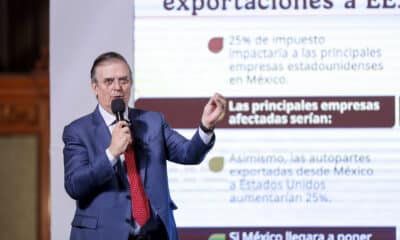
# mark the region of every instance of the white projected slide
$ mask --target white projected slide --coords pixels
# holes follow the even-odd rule
[[[141,0],[135,1],[134,40],[135,84],[136,107],[164,112],[171,126],[190,138],[199,123],[203,105],[214,92],[221,92],[228,99],[228,108],[224,120],[217,126],[215,147],[200,166],[168,165],[172,198],[179,208],[175,215],[182,239],[239,240],[389,240],[400,239],[400,133],[399,122],[400,64],[400,1],[388,0],[349,1],[311,0],[302,1],[234,0]]]

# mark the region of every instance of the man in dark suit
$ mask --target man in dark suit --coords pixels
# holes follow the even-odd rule
[[[213,95],[205,106],[200,121],[200,126],[191,139],[187,139],[169,127],[161,113],[129,108],[124,108],[123,117],[126,121],[115,122],[115,116],[111,108],[111,103],[114,99],[121,98],[127,107],[132,86],[132,72],[127,62],[119,53],[109,52],[96,57],[91,70],[91,85],[98,101],[95,111],[74,121],[65,127],[63,134],[64,148],[65,188],[67,192],[76,202],[76,209],[71,231],[70,240],[101,240],[162,239],[177,240],[178,236],[172,210],[177,209],[171,198],[168,185],[166,164],[167,160],[183,164],[199,164],[213,145],[215,138],[213,130],[217,122],[222,119],[226,106],[226,101],[222,95],[218,94]],[[144,189],[145,197],[148,208],[146,220],[142,223],[131,214],[139,204],[134,201],[130,189],[132,185],[131,179],[127,177],[126,154],[128,148],[133,148],[137,170],[141,180],[139,184]]]

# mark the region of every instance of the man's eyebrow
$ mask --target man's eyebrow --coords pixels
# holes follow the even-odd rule
[[[119,80],[129,80],[129,76],[123,76],[119,78],[117,79]]]
[[[118,78],[110,77],[105,77],[104,80],[112,80],[116,79],[121,80],[128,80],[129,78],[129,76],[123,76]]]

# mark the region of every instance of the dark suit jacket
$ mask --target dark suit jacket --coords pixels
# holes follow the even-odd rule
[[[64,128],[63,139],[65,145],[63,150],[64,156],[65,188],[67,192],[76,202],[76,210],[72,223],[70,240],[127,240],[130,229],[131,209],[129,189],[121,184],[121,179],[110,163],[105,152],[111,141],[111,135],[97,107],[94,112],[70,123]],[[178,239],[175,222],[172,210],[176,209],[170,195],[167,178],[166,160],[184,164],[197,164],[201,162],[214,143],[215,138],[207,145],[202,142],[197,130],[191,140],[185,138],[169,127],[161,113],[133,109],[129,109],[129,116],[132,126],[136,157],[145,189],[149,199],[153,212],[159,216],[166,228],[170,240]]]

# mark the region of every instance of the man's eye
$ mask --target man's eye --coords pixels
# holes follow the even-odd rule
[[[106,79],[105,82],[107,85],[111,85],[113,81],[112,79]]]

